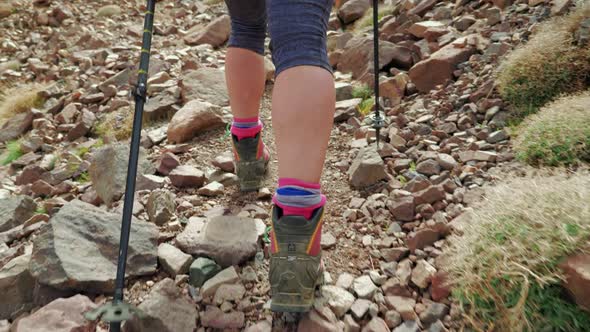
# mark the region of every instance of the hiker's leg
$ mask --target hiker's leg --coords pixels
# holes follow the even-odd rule
[[[334,82],[327,56],[326,43],[326,33],[332,0],[271,0],[269,8],[269,27],[271,38],[273,58],[276,68],[276,76],[272,102],[273,129],[275,134],[278,154],[279,178],[292,178],[311,183],[319,183],[324,163],[327,146],[332,125],[335,102]]]
[[[266,7],[265,0],[226,0],[231,19],[231,31],[226,58],[226,78],[231,107],[234,117],[231,129],[236,165],[236,172],[238,176],[241,190],[245,191],[256,190],[261,186],[269,159],[269,155],[261,139],[262,124],[259,119],[259,113],[260,101],[264,91],[265,81],[264,61],[263,57],[266,32]]]
[[[279,167],[279,186],[273,199],[275,205],[272,216],[272,226],[271,257],[269,277],[272,298],[271,311],[301,312],[310,310],[314,300],[314,291],[323,276],[320,245],[323,209],[326,199],[321,193],[320,180],[332,124],[335,104],[334,82],[326,52],[326,31],[332,0],[270,0],[269,11],[269,25],[276,75],[272,106],[273,124],[278,153]]]
[[[231,19],[231,31],[226,58],[226,66],[225,71],[228,91],[232,112],[235,118],[246,119],[258,117],[260,102],[264,89],[265,77],[263,56],[264,52],[264,43],[266,32],[266,9],[265,0],[226,0]]]

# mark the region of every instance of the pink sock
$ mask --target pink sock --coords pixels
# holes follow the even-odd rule
[[[299,215],[303,216],[309,220],[316,209],[325,205],[326,201],[326,197],[321,194],[321,186],[317,183],[309,183],[297,179],[287,178],[279,178],[279,186],[273,199],[273,202],[283,210],[284,215]]]
[[[261,132],[262,128],[262,124],[257,116],[252,118],[234,118],[231,128],[231,133],[236,136],[240,140],[246,138],[251,138],[256,137],[257,134]]]

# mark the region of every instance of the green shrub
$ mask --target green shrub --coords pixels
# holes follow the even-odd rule
[[[580,6],[568,16],[557,18],[542,24],[537,32],[528,43],[519,48],[506,58],[500,67],[498,75],[498,88],[502,97],[513,106],[513,117],[517,122],[528,115],[536,112],[542,106],[561,95],[583,90],[590,84],[590,48],[575,46],[574,34],[583,19],[590,16],[590,4]]]
[[[590,162],[590,91],[579,95],[567,97],[558,100],[541,109],[538,113],[525,120],[518,128],[519,135],[514,141],[514,147],[520,160],[533,165],[562,166],[570,166],[585,162]]]
[[[459,224],[463,235],[451,238],[446,260],[442,264],[449,273],[453,284],[453,295],[463,308],[469,325],[480,331],[509,331],[513,332],[560,331],[590,331],[590,316],[567,300],[560,285],[562,276],[558,265],[566,257],[587,245],[590,238],[590,209],[587,204],[590,199],[590,176],[577,174],[569,178],[553,176],[515,179],[487,190],[485,200],[464,216],[467,220]]]
[[[2,160],[2,165],[7,165],[21,157],[23,155],[23,151],[21,149],[20,142],[18,141],[11,141],[6,144],[7,150],[6,155],[3,161]]]

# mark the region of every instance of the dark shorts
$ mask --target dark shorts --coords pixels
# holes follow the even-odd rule
[[[260,54],[264,54],[264,44],[267,28],[270,34],[272,58],[276,68],[275,75],[291,67],[305,65],[318,66],[332,72],[332,68],[329,64],[326,46],[326,33],[333,0],[225,0],[231,17],[232,28],[228,47],[236,47],[248,49]]]

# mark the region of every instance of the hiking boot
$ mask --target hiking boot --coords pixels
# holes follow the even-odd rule
[[[272,213],[272,225],[269,280],[271,288],[271,310],[277,312],[308,312],[313,306],[316,287],[323,283],[323,265],[321,259],[320,238],[322,225],[323,207],[316,209],[310,220],[300,216],[291,215],[283,216],[282,209],[274,205]]]
[[[245,138],[238,140],[236,136],[232,134],[232,139],[234,150],[235,167],[238,178],[241,191],[256,191],[262,186],[266,173],[269,160],[269,153],[262,141],[260,132],[254,138]]]

